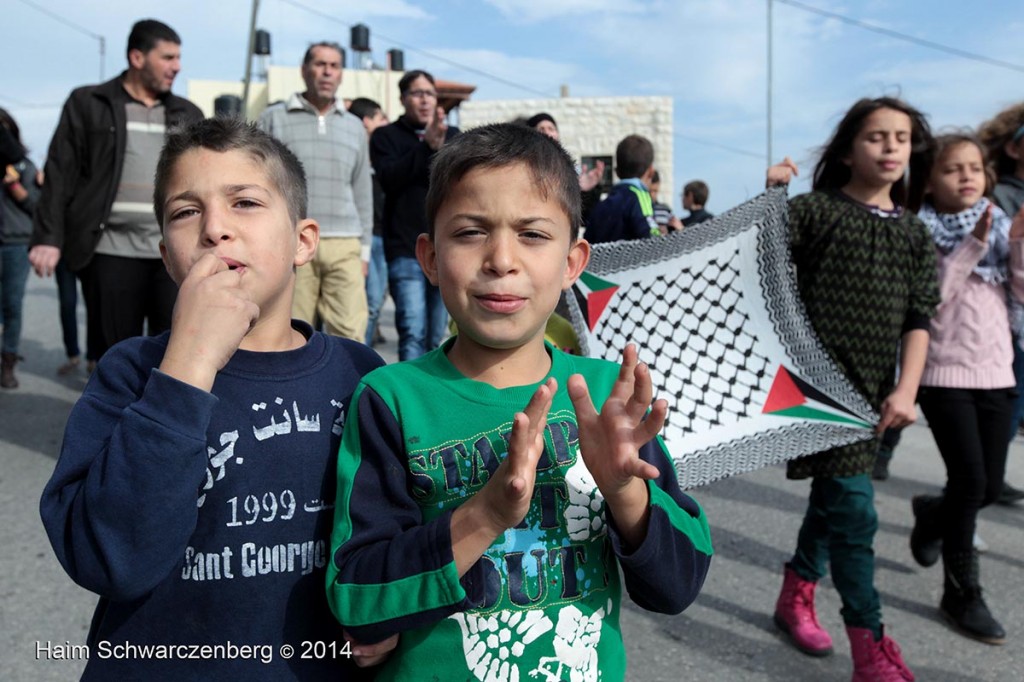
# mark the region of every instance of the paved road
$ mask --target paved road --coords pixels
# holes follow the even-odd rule
[[[630,681],[685,680],[689,681],[846,680],[850,677],[849,649],[842,631],[838,597],[826,578],[820,592],[820,618],[836,639],[836,655],[822,660],[803,656],[784,643],[772,624],[771,613],[781,580],[781,564],[792,552],[808,489],[807,483],[787,482],[781,468],[771,468],[714,484],[695,492],[711,521],[716,554],[705,590],[684,616],[664,617],[627,605],[621,622],[630,657]],[[72,584],[54,559],[38,518],[38,495],[53,469],[66,416],[85,383],[84,374],[60,379],[53,371],[63,359],[54,282],[30,279],[22,353],[27,359],[19,368],[22,388],[0,392],[0,653],[3,680],[65,680],[77,678],[83,661],[36,660],[37,642],[83,644],[96,597]],[[970,641],[952,632],[939,618],[936,608],[941,592],[941,568],[921,569],[912,560],[906,544],[912,520],[908,498],[915,493],[939,489],[944,472],[926,426],[909,428],[893,464],[893,478],[877,486],[877,505],[881,522],[877,542],[877,579],[889,632],[896,638],[920,681],[1024,680],[1024,508],[994,507],[983,512],[979,530],[992,548],[981,563],[989,603],[1010,635],[1006,646],[992,647]],[[1011,480],[1024,485],[1024,443],[1012,445],[1009,466]],[[380,350],[390,361],[395,359],[395,333],[389,319],[384,332],[390,341]]]

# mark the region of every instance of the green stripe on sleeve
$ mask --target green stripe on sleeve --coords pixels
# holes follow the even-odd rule
[[[647,481],[650,493],[650,504],[664,510],[668,517],[672,526],[690,539],[697,550],[709,556],[713,555],[713,551],[709,526],[703,508],[694,500],[700,511],[699,516],[695,518],[678,506],[674,499],[652,481]]]
[[[339,619],[347,625],[358,626],[376,623],[458,603],[465,599],[465,592],[460,582],[454,561],[436,570],[411,576],[385,584],[335,584],[333,588],[334,596],[344,617]]]

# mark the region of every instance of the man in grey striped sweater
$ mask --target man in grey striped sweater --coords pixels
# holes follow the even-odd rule
[[[307,89],[267,108],[259,117],[258,126],[286,144],[301,161],[305,169],[309,191],[309,216],[320,224],[320,243],[314,260],[298,269],[292,315],[313,324],[319,319],[327,333],[363,342],[368,318],[365,281],[370,254],[373,222],[372,185],[367,137],[360,120],[348,113],[336,95],[342,79],[342,49],[336,42],[321,42],[311,45],[305,54],[301,70]]]

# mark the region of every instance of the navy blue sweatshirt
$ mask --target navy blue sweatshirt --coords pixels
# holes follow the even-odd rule
[[[127,339],[105,354],[69,418],[59,461],[41,499],[41,516],[58,560],[76,583],[100,595],[88,639],[90,658],[83,679],[90,680],[351,680],[363,677],[345,657],[331,658],[343,645],[341,628],[328,610],[323,591],[333,510],[336,460],[342,424],[360,376],[384,363],[362,344],[313,332],[301,323],[294,324],[309,340],[300,349],[275,353],[236,352],[207,393],[156,370],[167,347],[168,335]],[[284,644],[295,647],[292,659],[280,656]],[[222,647],[203,659],[201,646]]]
[[[645,238],[661,234],[653,216],[653,205],[649,194],[646,190],[626,182],[621,182],[613,187],[608,196],[591,210],[584,237],[592,244]]]

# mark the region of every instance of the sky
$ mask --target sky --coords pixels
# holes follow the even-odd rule
[[[329,39],[348,47],[351,24],[369,25],[374,61],[383,64],[388,48],[404,48],[406,68],[424,68],[440,78],[475,84],[474,100],[556,97],[563,83],[573,96],[671,96],[674,106],[674,188],[663,188],[661,199],[682,213],[678,189],[689,179],[701,178],[712,188],[708,209],[718,213],[759,193],[763,188],[768,142],[768,0],[261,0],[257,24],[272,34],[272,64],[297,66],[309,41]],[[974,60],[866,30],[782,0],[772,0],[772,89],[771,146],[773,161],[791,155],[802,171],[790,192],[807,191],[817,152],[845,111],[857,98],[899,95],[927,114],[933,129],[975,126],[1024,96],[1024,5],[1018,0],[982,0],[976,2],[885,0],[800,0],[803,5],[994,60],[1010,63],[1010,67]],[[0,0],[0,41],[7,56],[0,74],[0,104],[17,119],[34,161],[42,163],[63,102],[72,88],[100,81],[99,35],[107,40],[102,72],[106,80],[125,68],[125,43],[133,21],[151,16],[171,25],[182,37],[183,66],[174,90],[185,94],[188,79],[240,80],[244,74],[251,0],[103,0]]]

